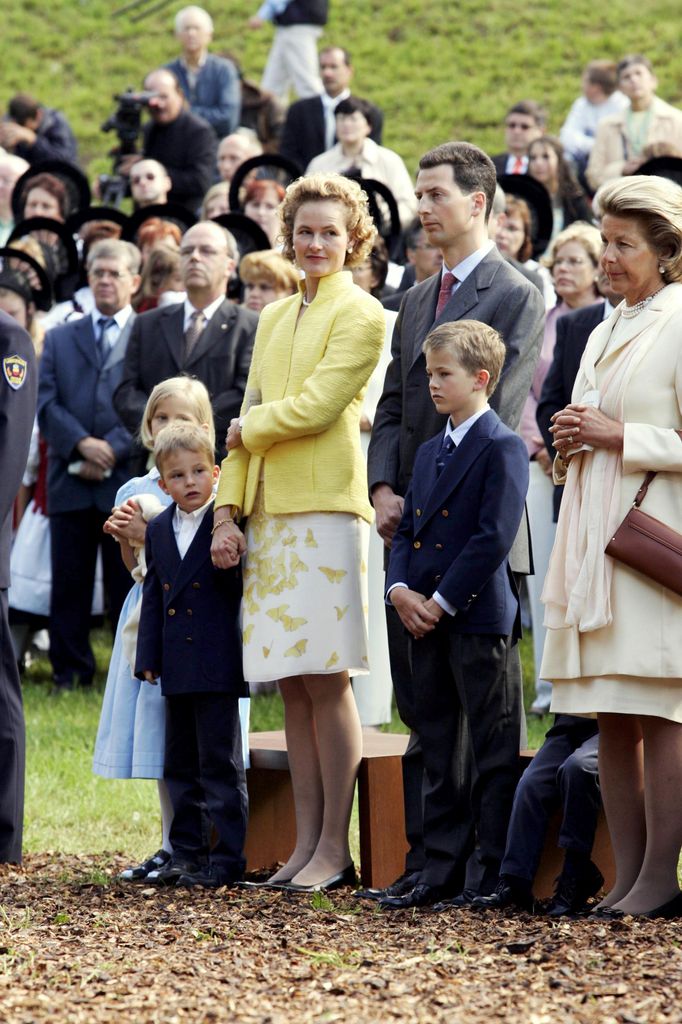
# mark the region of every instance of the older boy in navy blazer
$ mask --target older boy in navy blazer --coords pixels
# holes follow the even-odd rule
[[[497,331],[479,321],[459,321],[441,325],[429,334],[424,345],[431,397],[438,412],[450,414],[445,430],[419,448],[400,526],[393,541],[387,579],[387,593],[410,636],[415,698],[415,722],[423,750],[427,784],[424,796],[424,831],[426,862],[411,893],[381,899],[381,905],[394,908],[422,906],[454,898],[455,906],[468,905],[476,895],[496,888],[517,776],[521,707],[517,660],[509,655],[518,638],[519,604],[508,556],[521,520],[528,483],[528,457],[521,439],[506,427],[488,404],[504,363],[505,347]],[[457,745],[463,741],[471,744],[475,782],[466,796],[453,775]],[[466,862],[476,838],[485,870],[478,889],[462,893]]]
[[[145,881],[163,885],[217,887],[240,879],[244,869],[243,849],[247,814],[247,799],[238,711],[238,698],[249,694],[242,673],[239,610],[242,590],[240,569],[218,570],[211,563],[212,490],[218,471],[208,436],[202,429],[186,424],[174,424],[161,431],[153,448],[162,488],[175,502],[148,524],[146,536],[146,572],[137,647],[136,676],[153,684],[160,675],[162,691],[167,700],[166,743],[164,773],[174,811],[169,837],[174,851],[169,862]],[[201,804],[205,803],[218,838],[206,861]]]

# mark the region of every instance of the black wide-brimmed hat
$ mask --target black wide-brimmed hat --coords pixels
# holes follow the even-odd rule
[[[43,173],[48,173],[59,179],[65,187],[68,195],[68,205],[67,216],[71,215],[76,211],[88,207],[91,202],[91,190],[86,176],[79,168],[72,164],[61,160],[45,160],[32,165],[19,178],[14,187],[11,200],[12,208],[15,219],[19,219],[23,211],[23,202],[22,195],[25,185],[32,179]]]
[[[52,286],[48,275],[40,263],[27,253],[9,246],[0,247],[0,288],[5,288],[21,296],[27,304],[32,301],[38,309],[46,312],[52,307]],[[28,271],[32,271],[39,284],[32,283]]]
[[[156,218],[176,225],[182,234],[197,222],[196,216],[188,208],[176,203],[167,203],[163,204],[154,204],[136,209],[129,217],[122,236],[124,240],[134,242],[141,227],[146,221]]]
[[[272,248],[271,244],[264,230],[251,218],[242,213],[230,213],[218,215],[211,220],[227,229],[234,236],[241,257],[251,252],[264,250]]]
[[[121,228],[121,238],[130,218],[122,211],[114,207],[104,206],[89,206],[75,211],[66,219],[66,225],[73,236],[78,235],[80,229],[84,224],[101,221],[114,223]]]
[[[640,165],[637,171],[637,175],[654,175],[666,178],[682,186],[682,158],[675,156],[660,156],[651,159]]]
[[[506,195],[512,195],[525,201],[529,208],[531,216],[531,235],[533,246],[533,257],[538,258],[546,249],[552,236],[553,226],[553,215],[551,198],[545,186],[527,174],[503,174],[498,176],[498,183]]]
[[[59,301],[70,297],[77,284],[79,272],[79,255],[75,241],[66,224],[47,217],[31,217],[20,221],[15,225],[7,241],[7,245],[27,236],[35,236],[44,231],[56,236],[56,241],[49,243],[36,237],[45,255],[48,276],[52,282],[55,299]]]
[[[230,183],[229,198],[230,211],[239,212],[241,208],[239,193],[242,185],[249,174],[259,168],[264,168],[268,170],[269,174],[257,175],[257,180],[272,180],[285,188],[292,182],[303,175],[303,171],[300,166],[293,161],[278,154],[268,154],[255,156],[244,161],[237,169]]]
[[[368,198],[369,211],[378,233],[384,241],[391,258],[396,258],[401,238],[401,225],[398,205],[392,190],[383,182],[370,178],[364,178],[360,174],[346,173],[346,177],[357,182],[365,192]]]

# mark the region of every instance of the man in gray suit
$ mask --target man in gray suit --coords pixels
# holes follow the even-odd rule
[[[422,345],[429,331],[437,324],[462,319],[477,319],[499,330],[508,351],[500,383],[490,402],[505,424],[516,430],[529,389],[543,338],[544,302],[538,290],[504,260],[488,236],[487,223],[495,195],[496,179],[494,164],[479,148],[464,142],[450,142],[429,151],[420,160],[416,191],[419,204],[418,213],[429,241],[443,252],[443,270],[406,292],[394,330],[392,356],[374,422],[368,457],[368,480],[379,532],[388,547],[399,522],[417,448],[444,427],[445,417],[437,413],[430,398]],[[418,741],[413,733],[403,760],[406,831],[409,845],[405,874],[384,892],[396,898],[409,893],[423,864],[421,809],[424,774]],[[411,725],[412,680],[407,655],[407,637],[393,609],[387,606],[391,666],[398,710],[404,723]],[[524,522],[510,559],[513,570],[519,574],[532,571],[527,527]],[[477,895],[480,881],[469,880]],[[484,887],[494,886],[496,879],[487,879]],[[464,783],[466,764],[459,765]],[[462,748],[467,744],[462,732]]]

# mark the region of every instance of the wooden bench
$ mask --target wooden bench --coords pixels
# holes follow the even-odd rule
[[[407,845],[405,841],[401,760],[409,738],[404,734],[364,733],[362,758],[358,778],[360,866],[363,885],[377,887],[387,885],[402,873]],[[294,809],[284,731],[251,733],[250,742],[251,767],[247,772],[250,807],[245,850],[248,871],[256,871],[286,860],[294,847],[296,835]],[[563,861],[563,854],[556,846],[562,816],[558,812],[550,824],[541,862],[534,884],[535,897],[542,899],[551,895]],[[603,812],[599,821],[592,858],[605,876],[607,889],[614,883],[613,857]],[[527,766],[535,752],[526,750],[520,754],[520,771]]]

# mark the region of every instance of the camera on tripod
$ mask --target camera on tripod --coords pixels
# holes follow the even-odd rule
[[[128,190],[128,178],[116,172],[122,158],[137,152],[137,140],[142,130],[141,122],[143,110],[149,107],[150,101],[159,94],[153,91],[138,91],[128,88],[124,93],[114,95],[114,99],[118,104],[117,108],[101,127],[102,132],[115,131],[120,144],[110,153],[113,159],[113,175],[99,175],[99,188],[101,198],[104,204],[119,207]]]

